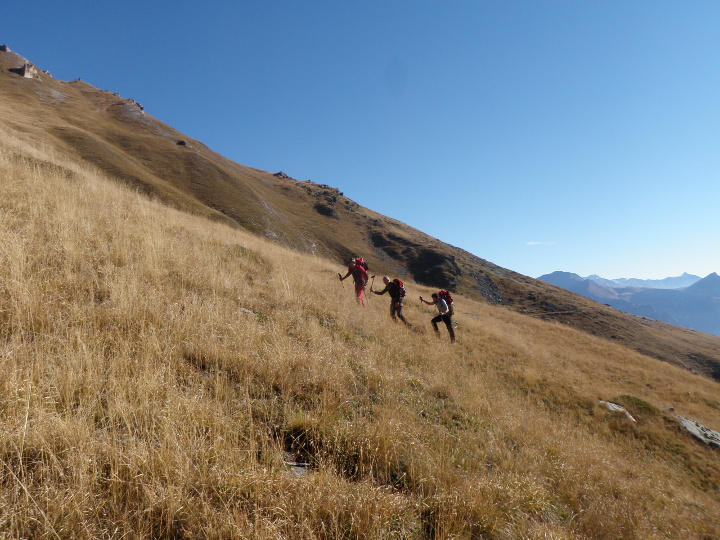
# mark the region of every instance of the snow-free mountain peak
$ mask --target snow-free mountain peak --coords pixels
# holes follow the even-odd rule
[[[714,272],[703,278],[684,290],[688,293],[716,298],[720,298],[720,276],[715,272]]]

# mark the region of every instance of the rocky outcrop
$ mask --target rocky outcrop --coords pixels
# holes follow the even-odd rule
[[[16,68],[12,68],[8,70],[19,75],[25,78],[39,78],[39,71],[32,63],[26,62],[20,67]]]
[[[338,195],[327,190],[316,195],[318,199],[314,206],[314,210],[320,214],[327,217],[338,218],[338,212],[336,206],[338,199]]]
[[[371,232],[370,239],[373,247],[380,250],[393,260],[400,262],[406,267],[409,273],[415,281],[424,285],[433,286],[452,291],[456,290],[462,272],[457,263],[455,256],[441,251],[441,250],[418,243],[405,236],[388,231],[379,229]]]
[[[313,207],[316,212],[324,216],[339,219],[338,211],[336,206],[338,202],[343,195],[338,189],[324,184],[317,184],[311,181],[300,182],[308,194],[316,198],[317,200]],[[278,178],[283,178],[284,173],[276,173],[274,176]]]
[[[503,300],[501,292],[497,285],[493,281],[490,276],[481,272],[473,271],[468,272],[477,282],[477,287],[479,291],[488,302],[495,304],[502,304]]]
[[[704,443],[716,449],[720,449],[720,433],[704,426],[696,421],[677,415],[677,417],[680,421],[683,427],[691,434]]]
[[[124,101],[129,105],[135,107],[144,114],[144,106],[134,100],[134,99],[130,98]]]
[[[0,45],[0,52],[9,54],[11,66],[14,63],[16,67],[9,68],[8,71],[15,73],[25,78],[33,78],[38,79],[41,71],[27,59],[10,50],[10,48],[6,45]],[[42,73],[50,76],[49,72],[43,70]]]
[[[30,63],[25,63],[20,69],[19,67],[19,72],[23,77],[28,78],[39,78],[39,70],[35,66]]]

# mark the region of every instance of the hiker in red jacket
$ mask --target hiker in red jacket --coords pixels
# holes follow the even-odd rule
[[[403,301],[405,294],[405,289],[403,283],[398,279],[391,280],[386,276],[382,278],[386,288],[381,291],[375,291],[371,285],[371,291],[379,296],[388,292],[391,298],[390,315],[396,323],[398,318],[409,327],[413,327],[402,314]]]
[[[347,274],[343,276],[338,275],[341,282],[352,274],[355,285],[355,291],[358,304],[365,307],[364,294],[368,277],[368,266],[362,257],[355,257],[350,259]]]
[[[438,293],[433,293],[432,296],[433,301],[427,301],[420,295],[420,301],[428,305],[434,305],[438,308],[439,315],[433,318],[431,321],[435,332],[438,337],[440,336],[437,322],[443,321],[448,329],[452,343],[455,343],[455,337],[452,318],[448,304],[444,299],[439,297]]]

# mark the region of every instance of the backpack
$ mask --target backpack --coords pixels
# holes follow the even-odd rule
[[[357,264],[355,270],[357,274],[353,276],[357,278],[364,284],[367,282],[368,278],[368,273],[366,269],[362,266]]]
[[[362,267],[366,272],[369,271],[369,267],[362,257],[358,257],[356,258],[355,259],[355,263],[358,267]]]
[[[402,281],[396,278],[392,281],[398,286],[399,295],[400,299],[406,296],[406,291],[405,289]]]
[[[368,278],[368,274],[367,270],[368,266],[362,258],[355,258],[351,263],[348,269],[352,274],[355,282],[365,284]]]
[[[438,294],[439,298],[445,301],[449,309],[449,313],[451,317],[454,315],[454,307],[453,300],[448,290],[440,290]]]

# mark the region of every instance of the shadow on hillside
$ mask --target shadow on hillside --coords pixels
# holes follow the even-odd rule
[[[395,260],[402,261],[416,282],[425,285],[455,290],[462,272],[456,262],[455,257],[420,245],[404,237],[392,233],[376,231],[370,234],[373,245]]]

